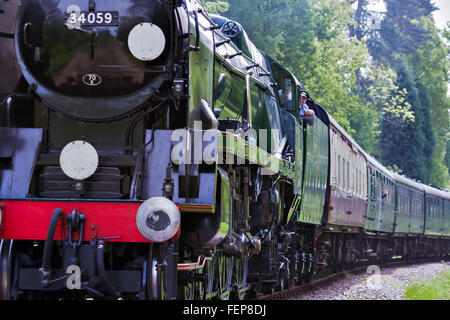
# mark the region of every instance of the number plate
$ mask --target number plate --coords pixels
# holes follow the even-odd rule
[[[108,11],[86,12],[80,12],[66,13],[65,18],[68,25],[76,27],[89,26],[119,26],[119,13],[116,11]]]

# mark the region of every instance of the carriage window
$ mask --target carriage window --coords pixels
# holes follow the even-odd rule
[[[337,154],[338,153],[334,152],[334,157],[335,161],[334,168],[334,176],[336,181],[336,185],[337,187],[338,177],[338,159]]]
[[[352,191],[353,193],[357,193],[357,169],[353,167],[352,168]]]
[[[338,185],[340,188],[341,184],[341,165],[340,167],[341,162],[341,158],[342,157],[338,156],[338,168],[337,166],[338,174]]]
[[[431,212],[431,216],[434,217],[435,217],[435,199],[433,198],[431,198],[431,210],[430,210]]]
[[[362,179],[362,172],[363,171],[359,170],[359,194],[363,194],[363,190]]]
[[[436,199],[432,198],[431,199],[431,216],[434,217],[435,217],[435,209],[434,200]]]
[[[435,217],[438,217],[437,206],[437,200],[435,197],[434,202],[434,213]]]
[[[375,178],[373,175],[371,178],[371,196],[374,200],[375,199],[376,193],[376,183]]]
[[[350,162],[347,161],[347,190],[350,191]]]
[[[435,216],[436,218],[439,217],[438,210],[438,200],[439,199],[435,198],[435,207],[434,205],[435,209]]]
[[[363,177],[361,169],[359,172],[359,176],[360,180],[359,178],[360,188],[360,194],[362,195],[364,193],[363,188]]]
[[[359,194],[359,178],[358,169],[355,169],[354,184],[355,193],[358,194]]]
[[[360,169],[359,172],[359,182],[358,180],[359,186],[359,194],[363,195],[361,194],[363,194],[362,185],[362,173]]]
[[[359,171],[359,190],[361,195],[363,194],[362,181],[362,173],[363,172]]]
[[[355,169],[355,187],[356,191],[355,189],[356,194],[359,194],[359,173],[358,169]]]
[[[345,178],[345,161],[346,163],[345,159],[342,159],[342,164],[343,168],[342,168],[343,170],[342,171],[343,175],[342,180],[342,189],[345,189],[346,185],[345,180],[346,176]]]

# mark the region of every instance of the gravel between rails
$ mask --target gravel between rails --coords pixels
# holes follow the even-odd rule
[[[299,296],[296,300],[403,300],[406,287],[410,284],[416,281],[436,278],[443,270],[450,269],[450,263],[428,263],[416,265],[386,268],[380,270],[380,274],[364,273],[358,275],[348,274],[345,279],[338,280],[330,285]]]

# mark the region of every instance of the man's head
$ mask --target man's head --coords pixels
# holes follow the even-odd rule
[[[300,104],[303,105],[305,104],[307,100],[307,96],[306,92],[302,92],[300,98]]]

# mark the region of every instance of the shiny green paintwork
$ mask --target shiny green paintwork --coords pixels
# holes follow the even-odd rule
[[[198,9],[203,9],[200,5],[195,2],[186,2],[189,13],[189,42],[190,46],[195,47],[197,43],[197,37],[199,37],[199,51],[191,50],[189,54],[189,110],[187,122],[188,127],[193,128],[195,121],[201,120],[200,108],[199,107],[201,99],[206,100],[211,107],[213,104],[213,87],[210,85],[204,85],[213,83],[214,77],[214,53],[215,55],[213,31],[211,29],[211,22],[205,18],[202,14],[198,13]],[[196,13],[199,26],[197,35],[195,15]]]
[[[303,158],[304,146],[303,129],[298,122],[295,122],[295,134],[296,138],[295,142],[296,150],[295,148],[296,153],[295,157],[296,161],[295,168],[295,175],[296,175],[294,183],[294,193],[300,196],[302,192],[302,188],[303,180],[302,182],[303,170]]]
[[[295,148],[295,179],[293,183],[294,194],[301,195],[302,191],[302,183],[303,161],[303,128],[295,117],[290,113],[284,110],[281,110],[281,114],[282,122],[283,126],[282,135],[287,138],[287,143],[291,148]]]
[[[222,164],[226,162],[226,157],[231,155],[256,163],[262,167],[266,174],[279,174],[291,180],[296,178],[294,169],[296,168],[291,164],[284,160],[280,159],[258,147],[246,141],[239,136],[225,132],[220,132],[218,146],[219,154],[218,164]]]
[[[230,66],[225,67],[224,63],[217,59],[215,65],[215,72],[214,109],[217,116],[222,119],[242,119],[243,105],[243,100],[245,93],[245,78],[239,76],[229,71]],[[219,79],[221,83],[219,86]]]
[[[419,192],[415,191],[412,195],[411,201],[413,210],[412,210],[410,218],[410,233],[423,233],[424,227],[424,205],[423,192]]]
[[[328,128],[321,120],[317,118],[314,126],[309,126],[305,129],[305,150],[304,161],[303,184],[303,194],[300,208],[299,221],[315,224],[321,224],[322,217],[326,198],[326,192],[328,175],[329,153],[329,132]]]
[[[425,235],[429,235],[440,236],[446,234],[446,222],[444,219],[444,200],[441,198],[429,195],[426,195],[425,200],[426,215],[425,224],[425,232],[424,230]]]
[[[221,119],[237,119],[242,120],[246,118],[246,106],[247,102],[245,98],[246,94],[245,89],[246,88],[244,75],[234,71],[234,66],[223,62],[220,58],[216,58],[215,70],[214,113]],[[275,99],[266,88],[253,78],[251,78],[251,82],[252,127],[255,131],[255,135],[259,137],[261,129],[265,129],[267,134],[267,141],[261,147],[266,151],[270,153],[277,147],[281,140],[281,121],[278,106]],[[271,133],[272,128],[280,130]]]
[[[424,214],[423,216],[424,200],[423,191],[412,188],[401,183],[397,182],[396,189],[396,208],[395,233],[423,233],[424,223]]]
[[[297,120],[293,115],[286,111],[282,110],[281,114],[283,121],[283,135],[287,137],[288,141],[288,145],[295,146],[295,165],[294,169],[295,173],[295,177],[293,183],[293,192],[295,196],[290,208],[289,209],[287,218],[286,223],[289,223],[295,212],[297,212],[301,202],[302,189],[303,185],[303,154],[304,148],[303,129]]]
[[[365,229],[373,231],[388,232],[393,232],[395,223],[395,185],[393,181],[369,161],[368,166],[368,205]],[[384,191],[387,191],[387,195],[383,197]]]

